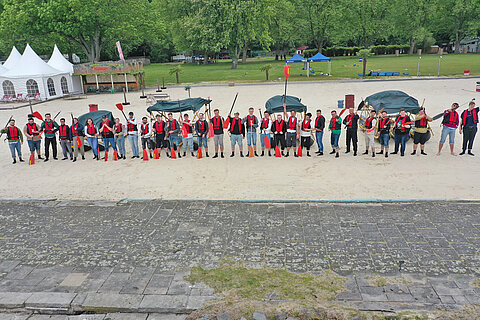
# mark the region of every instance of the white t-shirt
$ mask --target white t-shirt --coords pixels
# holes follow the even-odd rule
[[[303,131],[303,124],[305,120],[298,120],[298,123],[300,127],[300,136],[303,137],[307,137],[311,135],[311,131]],[[314,128],[314,121],[310,119],[310,122],[309,125],[305,128],[312,129]]]

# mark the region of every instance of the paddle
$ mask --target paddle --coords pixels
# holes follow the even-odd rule
[[[443,117],[444,113],[445,115],[445,110],[444,112],[438,114],[431,118],[434,120],[436,120],[442,117]],[[473,101],[476,99],[474,98],[464,103],[458,107],[453,110],[459,109],[458,108],[463,106],[471,101]]]
[[[232,104],[232,106],[228,115],[227,119],[225,119],[223,126],[224,129],[227,129],[229,126],[230,120],[230,116],[232,112],[236,101],[238,96],[238,91],[235,96],[234,100]]]
[[[209,101],[208,106],[208,108],[205,113],[207,114],[208,111],[209,127],[208,137],[214,137],[214,130],[213,125],[211,121],[211,106]],[[210,100],[210,97],[208,97],[208,100]]]
[[[127,121],[128,121],[123,109],[123,105],[122,103],[118,103],[117,105],[116,103],[116,106],[122,113]]]
[[[287,83],[290,72],[290,67],[287,63],[284,67],[285,84],[284,95],[284,104],[283,102],[284,111],[285,117],[287,112],[286,109],[286,103],[287,87]]]
[[[269,138],[268,134],[264,134],[264,145],[266,149],[271,149],[270,139]],[[261,108],[259,108],[260,119],[262,119]]]
[[[10,122],[13,118],[13,114],[9,119],[7,123],[4,128],[5,130],[7,128]],[[0,137],[4,134],[2,133],[4,132],[0,133]]]

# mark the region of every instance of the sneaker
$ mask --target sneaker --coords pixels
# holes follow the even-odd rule
[[[398,154],[398,151],[396,151],[394,152],[390,153],[394,155]]]
[[[217,153],[211,158],[218,158],[218,153]]]
[[[401,153],[401,157],[404,157],[404,153]]]
[[[47,158],[45,158],[44,161],[45,162],[49,161],[49,159]]]
[[[383,154],[383,150],[379,151],[381,152],[377,152],[377,154]]]
[[[323,152],[320,152],[316,155],[319,156],[323,156]]]
[[[178,154],[178,158],[181,158],[181,156],[179,152]],[[184,156],[185,156],[185,155],[184,154]]]
[[[465,150],[464,150],[460,153],[458,154],[460,155],[464,155],[465,154]]]
[[[348,150],[344,153],[346,154],[350,153],[350,150]]]
[[[38,159],[41,159],[39,160],[43,159],[40,154],[39,156],[38,154]]]
[[[195,155],[192,151],[191,153],[191,156],[194,157],[195,157]]]
[[[209,155],[207,151],[206,153],[206,157],[209,157]]]
[[[335,150],[333,150],[328,154],[335,154],[336,153]]]
[[[75,157],[72,161],[72,162],[76,162],[77,158]]]
[[[183,156],[186,157],[186,152],[185,153],[184,151]]]
[[[474,155],[471,151],[470,149],[468,152],[468,155],[474,156]]]
[[[364,155],[369,155],[367,154],[369,153],[367,149],[364,153],[361,154]]]
[[[307,153],[307,157],[311,157],[310,153],[308,151]]]
[[[289,153],[287,153],[283,156],[285,157],[289,157]]]
[[[427,155],[422,149],[421,154],[422,155]]]
[[[234,157],[234,152],[232,152],[232,155],[231,153],[230,157]]]
[[[357,156],[357,152],[355,151],[353,155],[353,156]]]
[[[12,164],[16,164],[16,159],[13,159],[13,160]]]
[[[294,157],[298,157],[299,156],[295,153],[294,152]]]
[[[65,157],[61,160],[64,161],[62,160],[67,160],[69,158]]]
[[[411,154],[411,155],[415,155],[416,154],[416,150],[414,150]]]
[[[264,156],[264,152],[263,150],[260,156],[263,157]]]
[[[85,158],[82,154],[82,160],[85,160]],[[125,160],[125,155],[124,158]]]
[[[243,152],[240,152],[240,157],[244,157]]]
[[[137,158],[136,157],[136,156],[132,156],[131,159]]]
[[[19,157],[19,161],[22,162],[26,162],[21,158],[23,157]]]
[[[388,152],[385,153],[385,158],[388,158]]]
[[[339,153],[337,152],[335,156],[335,158],[339,158]]]
[[[376,153],[372,152],[372,156],[374,159],[375,155],[375,154]]]
[[[58,160],[58,158],[57,157],[53,157],[54,160]]]
[[[224,154],[222,152],[221,154],[221,158],[224,158]]]

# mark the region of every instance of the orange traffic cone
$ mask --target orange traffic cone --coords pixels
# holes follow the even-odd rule
[[[154,159],[159,159],[159,153],[157,148],[154,148]]]
[[[146,149],[144,149],[143,152],[143,161],[147,161],[149,160],[148,153]]]
[[[173,147],[171,149],[171,159],[177,159],[176,153]]]
[[[266,134],[264,137],[264,144],[266,149],[270,149],[271,147],[270,140],[268,136]]]
[[[30,156],[29,161],[29,165],[31,165],[35,164],[35,155],[33,152]]]
[[[114,161],[118,161],[118,153],[116,149],[115,148],[113,155],[113,159]]]
[[[203,148],[199,147],[197,153],[197,159],[201,159],[202,157],[202,149]]]
[[[302,157],[302,148],[301,143],[298,147],[297,152],[298,157]]]
[[[279,148],[278,145],[275,147],[275,157],[281,157],[281,153]]]
[[[249,152],[248,157],[250,157],[250,158],[254,157],[254,151],[252,146],[249,147]]]
[[[108,153],[106,149],[105,150],[105,161],[108,161]]]

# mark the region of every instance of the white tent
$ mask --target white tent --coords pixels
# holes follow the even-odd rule
[[[1,74],[7,71],[8,70],[4,67],[2,66],[4,65],[0,65],[0,74]]]
[[[56,69],[48,64],[39,57],[27,43],[24,53],[14,64],[9,62],[10,57],[6,60],[8,70],[0,75],[1,91],[3,95],[11,95],[15,96],[21,94],[26,97],[32,98],[36,96],[41,100],[45,100],[63,96],[69,93],[72,87],[71,73]],[[16,48],[13,48],[10,55],[14,62]]]
[[[56,69],[65,72],[67,72],[71,75],[68,79],[67,77],[69,92],[83,92],[83,88],[80,76],[74,76],[73,64],[68,61],[63,55],[58,48],[56,44],[53,51],[53,52],[48,62],[48,65]]]
[[[11,51],[7,59],[3,64],[3,66],[5,69],[9,69],[15,65],[17,64],[21,57],[21,55],[15,46],[14,46]]]

